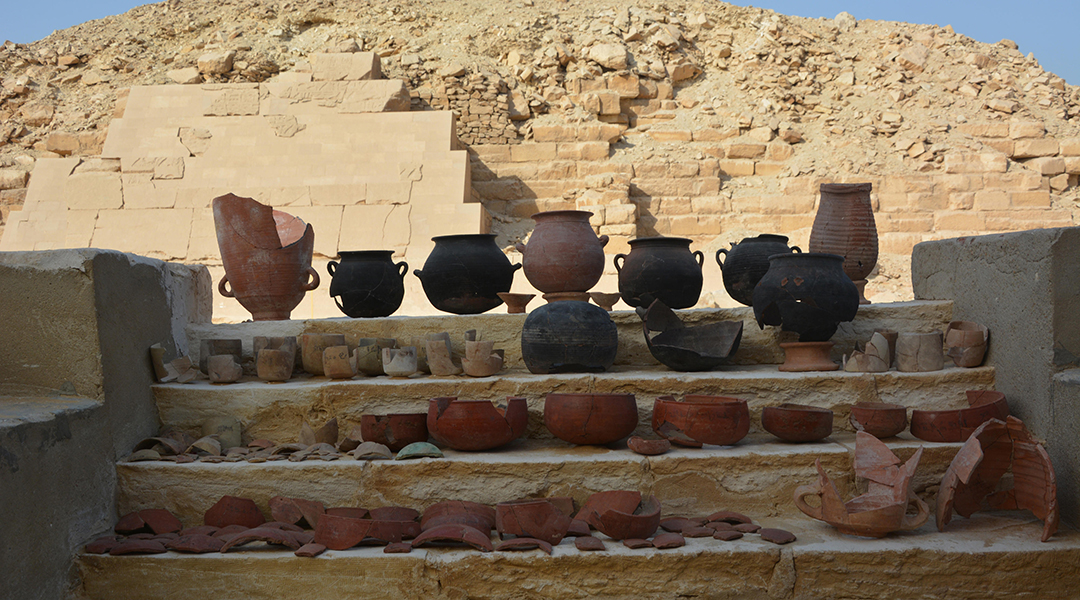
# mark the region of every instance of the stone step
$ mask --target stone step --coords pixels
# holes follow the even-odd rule
[[[746,598],[925,599],[1012,600],[1016,598],[1075,598],[1080,585],[1080,533],[1066,527],[1047,543],[1039,543],[1041,524],[1025,513],[978,513],[971,519],[956,519],[945,532],[937,532],[932,520],[919,529],[877,540],[843,536],[827,525],[804,518],[758,520],[763,525],[793,530],[799,540],[785,546],[775,546],[752,534],[730,543],[698,538],[675,550],[632,550],[608,539],[606,552],[579,553],[568,538],[555,547],[551,557],[539,551],[482,553],[456,548],[418,549],[409,554],[388,555],[373,547],[328,552],[315,559],[297,558],[290,552],[263,547],[223,554],[130,556],[78,555],[76,563],[86,598],[116,600],[134,599],[247,598],[297,597],[332,600],[343,598],[480,598],[496,600],[524,598]]]
[[[327,506],[358,506],[366,508],[399,505],[421,510],[442,500],[465,500],[493,505],[501,501],[527,497],[572,496],[579,506],[594,492],[628,488],[658,496],[665,516],[710,514],[719,510],[734,510],[760,518],[799,514],[791,498],[796,487],[816,481],[815,459],[819,459],[846,498],[858,495],[852,464],[855,436],[844,431],[814,444],[787,444],[765,434],[752,434],[734,446],[674,449],[660,456],[642,456],[629,451],[624,444],[609,446],[571,446],[557,440],[518,440],[497,451],[467,453],[444,450],[445,458],[398,461],[359,461],[348,457],[333,461],[226,463],[118,462],[118,514],[149,508],[167,508],[189,526],[202,524],[203,515],[223,494],[252,498],[269,517],[268,499],[276,495],[321,501]],[[921,445],[925,449],[912,487],[918,492],[936,488],[961,444],[926,443],[905,434],[885,442],[904,461]]]
[[[502,400],[509,396],[526,397],[530,413],[528,437],[551,437],[543,426],[543,404],[547,393],[635,393],[639,415],[638,434],[651,434],[652,405],[657,396],[692,393],[722,395],[748,400],[753,431],[760,431],[761,408],[788,402],[813,405],[834,410],[834,428],[848,431],[849,406],[857,402],[887,402],[920,409],[946,409],[967,407],[965,390],[994,389],[994,367],[963,368],[951,367],[935,372],[917,373],[888,372],[872,374],[840,372],[783,373],[770,365],[724,367],[709,372],[680,373],[661,368],[618,367],[606,373],[538,375],[517,369],[487,378],[418,376],[413,378],[363,377],[340,381],[300,374],[287,382],[273,384],[251,379],[231,384],[212,384],[205,380],[186,384],[157,384],[152,387],[162,426],[197,433],[205,419],[224,414],[237,417],[244,426],[245,440],[266,438],[282,442],[295,440],[304,418],[316,425],[337,416],[343,436],[360,421],[361,415],[401,412],[426,412],[429,398],[451,396],[472,399]]]
[[[188,326],[187,335],[192,358],[197,361],[201,339],[242,339],[246,355],[251,355],[253,336],[298,336],[304,333],[343,333],[353,345],[358,338],[373,337],[395,338],[407,342],[430,333],[449,332],[456,352],[464,352],[464,331],[475,329],[482,339],[495,341],[506,353],[506,365],[510,368],[521,367],[520,336],[527,314],[505,314],[505,308],[501,306],[487,313],[476,315],[393,316],[385,318],[364,319],[336,318],[303,320],[248,322],[229,324],[194,324]],[[927,332],[944,329],[952,318],[952,303],[948,301],[913,301],[909,302],[863,305],[852,322],[842,323],[834,336],[833,358],[838,362],[843,354],[852,352],[856,343],[868,342],[875,328],[891,329],[900,332]],[[785,359],[779,342],[795,340],[775,327],[758,328],[751,307],[682,310],[677,312],[687,326],[739,319],[745,324],[740,347],[730,360],[733,365],[779,364]],[[640,318],[632,310],[616,310],[610,314],[619,331],[619,345],[615,365],[659,365],[646,346]],[[533,311],[544,302],[537,296],[529,306]],[[424,265],[410,265],[410,269],[420,269]]]

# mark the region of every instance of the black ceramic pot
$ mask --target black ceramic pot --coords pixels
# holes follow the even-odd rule
[[[859,305],[859,294],[854,284],[843,270],[843,256],[820,253],[773,254],[770,258],[770,269],[757,285],[753,294],[753,308],[757,322],[762,329],[766,325],[781,326],[782,330],[798,333],[800,342],[827,341],[835,332],[840,322],[851,321],[856,315]]]
[[[762,234],[752,238],[745,238],[740,242],[732,242],[731,249],[718,249],[715,259],[721,270],[725,289],[732,298],[742,304],[750,307],[753,303],[753,292],[755,287],[769,269],[769,256],[774,255],[802,251],[797,247],[788,248],[786,236],[771,234]],[[726,263],[721,259],[721,255],[726,255]]]
[[[614,264],[618,272],[618,286],[621,297],[630,306],[647,308],[654,300],[659,300],[670,308],[677,309],[688,308],[697,303],[703,283],[702,273],[703,255],[701,251],[691,252],[689,248],[692,240],[684,238],[664,237],[647,237],[630,240],[631,250],[630,254],[617,254],[614,258]]]
[[[540,374],[567,372],[599,372],[610,368],[614,361],[618,343],[617,327],[605,310],[588,302],[574,301],[560,301],[549,303],[530,312],[525,321],[521,336],[522,358],[530,372]]]
[[[442,311],[457,314],[479,314],[503,304],[497,293],[510,291],[515,271],[522,265],[513,265],[496,244],[494,234],[463,234],[434,237],[435,246],[422,268],[413,272],[420,279],[426,295],[433,306]]]
[[[403,278],[409,266],[403,261],[395,264],[392,259],[393,250],[374,250],[370,251],[340,251],[341,262],[331,261],[327,264],[327,269],[332,278],[330,294],[341,311],[350,317],[357,318],[384,317],[391,315],[400,307],[404,294]]]

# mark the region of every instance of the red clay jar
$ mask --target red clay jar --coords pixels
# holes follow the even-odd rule
[[[528,412],[526,399],[518,397],[508,397],[505,410],[486,400],[459,400],[455,396],[430,399],[427,417],[428,432],[437,444],[459,451],[482,451],[502,446],[523,435],[528,423]]]
[[[910,430],[913,436],[925,441],[934,442],[964,442],[980,425],[991,419],[1005,420],[1009,415],[1009,408],[1004,394],[996,391],[966,391],[967,401],[971,407],[964,409],[930,411],[924,410],[912,410]]]
[[[784,441],[793,442],[813,442],[821,440],[827,437],[832,433],[833,425],[833,411],[827,409],[810,406],[786,403],[776,407],[765,407],[762,412],[762,425],[765,430]]]
[[[837,254],[843,257],[843,269],[853,282],[865,281],[876,265],[878,257],[878,236],[871,201],[872,184],[868,183],[852,184],[820,184],[820,202],[809,239],[809,252]],[[869,303],[862,298],[861,303]]]
[[[660,396],[654,403],[652,426],[655,432],[676,444],[691,447],[699,447],[703,444],[732,445],[744,438],[749,433],[750,421],[748,406],[745,400],[720,396],[687,394],[681,402],[670,396]]]
[[[878,438],[883,438],[897,435],[905,430],[908,424],[906,408],[900,405],[885,403],[857,403],[851,406],[850,422],[857,431],[864,431]]]
[[[306,292],[317,288],[320,281],[318,274],[311,266],[315,233],[310,225],[305,225],[296,218],[251,199],[228,194],[214,199],[212,203],[217,238],[225,274],[219,282],[218,289],[222,296],[234,298],[252,314],[253,320],[288,320],[292,311],[302,300]]]
[[[408,445],[415,442],[424,442],[428,440],[427,419],[426,413],[414,413],[412,414],[362,415],[361,420],[361,434],[364,441],[373,441],[387,446],[391,451],[396,452]]]
[[[574,394],[552,393],[547,395],[544,406],[544,424],[553,435],[572,444],[587,445],[602,445],[617,441],[630,435],[638,424],[638,412],[635,396],[631,394]]]
[[[526,245],[518,244],[517,249],[523,253],[523,270],[529,282],[537,289],[544,293],[565,292],[586,292],[598,282],[603,272],[605,256],[603,249],[608,240],[608,235],[597,237],[589,221],[593,213],[585,211],[560,210],[543,212],[531,215],[536,225]]]

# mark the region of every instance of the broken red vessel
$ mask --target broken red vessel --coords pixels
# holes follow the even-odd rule
[[[655,495],[644,499],[640,492],[632,491],[609,491],[596,493],[590,496],[575,518],[582,520],[613,539],[646,539],[652,536],[658,528],[661,519],[660,504]]]
[[[371,441],[386,445],[392,452],[397,452],[409,444],[416,442],[426,442],[428,438],[427,419],[426,413],[399,414],[377,415],[364,414],[361,418],[361,434],[364,441]]]
[[[995,510],[1029,510],[1044,523],[1041,541],[1045,542],[1059,529],[1060,513],[1057,498],[1056,476],[1048,454],[1042,444],[1035,440],[1019,419],[1008,415],[1005,420],[991,419],[975,430],[954,458],[942,480],[937,500],[937,524],[940,532],[950,522],[953,510],[965,517],[969,517],[986,505]],[[999,482],[1010,469],[1013,475],[1012,487],[1000,489]]]
[[[565,536],[571,524],[571,518],[550,501],[540,499],[538,500],[521,500],[499,503],[496,507],[496,526],[499,534],[538,539],[556,546]]]
[[[735,444],[748,434],[750,426],[750,417],[747,402],[741,399],[719,396],[692,394],[687,394],[681,402],[670,396],[662,396],[656,399],[653,410],[652,425],[655,432],[676,444],[691,447],[701,447],[703,443],[724,446]]]
[[[917,438],[931,442],[965,442],[975,430],[990,419],[997,419],[1003,421],[1009,416],[1009,408],[1004,394],[996,391],[967,391],[966,395],[970,408],[961,409],[929,411],[927,410],[912,410],[910,432]]]
[[[502,446],[523,435],[528,424],[528,410],[525,398],[508,396],[505,408],[498,407],[488,400],[460,400],[455,397],[441,397],[430,399],[427,417],[427,426],[429,434],[439,445],[461,451],[482,451]]]

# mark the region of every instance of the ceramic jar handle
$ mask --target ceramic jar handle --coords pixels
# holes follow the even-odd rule
[[[911,516],[905,515],[901,522],[901,530],[911,530],[916,529],[924,524],[928,520],[929,514],[929,508],[927,504],[913,492],[909,492],[909,505],[915,502],[918,512],[915,516]]]
[[[815,507],[811,506],[804,501],[804,498],[808,496],[817,496],[819,499],[822,491],[819,485],[814,484],[799,486],[794,493],[794,501],[797,507],[806,515],[818,520],[824,520],[821,507]],[[926,521],[924,516],[923,521]]]
[[[699,266],[699,268],[703,268],[704,257],[703,252],[699,250],[700,251],[694,251],[693,254],[696,258]]]
[[[306,270],[305,284],[301,287],[305,291],[311,291],[319,287],[320,281],[320,277],[313,267],[308,266]]]
[[[228,283],[228,275],[223,275],[218,285],[218,290],[221,295],[225,297],[231,298],[235,297],[231,289],[227,289],[226,286]]]
[[[526,245],[520,242],[519,242],[515,244],[515,249],[520,253],[524,254],[526,249]]]
[[[617,271],[617,272],[621,272],[622,265],[620,261],[621,258],[624,264],[627,254],[620,253],[615,255],[613,259],[613,263]]]
[[[399,274],[399,278],[404,279],[405,275],[407,274],[408,266],[407,262],[403,261],[396,264]],[[328,263],[328,266],[334,263],[330,262],[332,263]]]
[[[329,261],[327,264],[327,270],[329,274],[333,277],[337,268],[339,264],[335,261]]]
[[[604,247],[609,241],[609,236],[607,235],[602,235],[598,237],[601,247]]]
[[[727,256],[729,250],[722,248],[716,252],[715,259],[719,266],[722,272],[724,264],[721,258],[721,254]]]
[[[802,250],[797,246],[792,246],[791,249],[792,253],[802,253]]]

